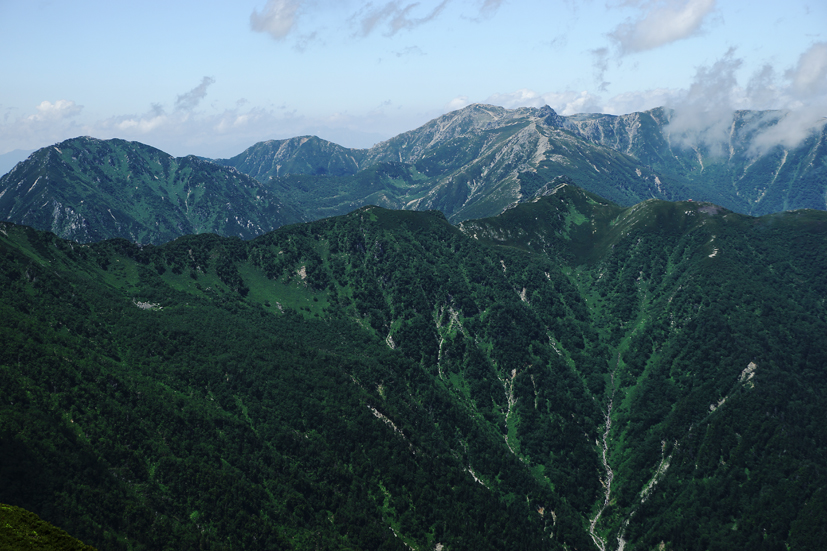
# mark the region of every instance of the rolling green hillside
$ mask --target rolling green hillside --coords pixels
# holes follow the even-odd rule
[[[8,458],[0,464],[0,501],[24,507],[100,549],[311,549],[813,549],[827,546],[824,414],[827,355],[827,214],[803,210],[753,219],[707,203],[650,201],[624,208],[559,180],[499,216],[451,226],[443,214],[364,207],[346,215],[280,229],[249,241],[208,235],[187,236],[161,246],[138,246],[120,238],[86,246],[4,222],[0,234],[0,445]]]
[[[118,237],[141,243],[162,243],[187,234],[209,233],[250,238],[283,225],[303,221],[301,214],[285,204],[255,180],[243,174],[194,157],[175,158],[156,149],[139,143],[120,140],[101,140],[85,137],[70,140],[39,150],[0,179],[0,219],[32,226],[80,242],[89,242]]]

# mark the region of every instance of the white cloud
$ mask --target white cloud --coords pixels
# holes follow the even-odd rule
[[[450,112],[456,110],[461,109],[471,104],[469,100],[468,96],[463,95],[453,98],[446,106],[446,110]]]
[[[331,116],[305,117],[281,106],[269,109],[253,107],[243,100],[234,103],[233,107],[215,112],[171,108],[179,101],[169,102],[166,109],[160,104],[152,104],[145,113],[114,116],[80,123],[72,116],[81,108],[70,101],[63,100],[54,103],[46,102],[32,108],[32,112],[0,122],[0,153],[22,148],[34,149],[86,134],[101,139],[117,138],[149,144],[175,156],[195,154],[211,157],[229,157],[260,141],[312,134],[351,147],[366,147],[435,118],[439,113],[382,112],[383,110],[355,115],[338,113]]]
[[[650,90],[628,92],[617,95],[604,102],[602,106],[602,112],[610,114],[621,115],[636,112],[643,112],[658,107],[675,103],[677,98],[681,96],[681,92],[677,90],[666,88],[658,88]]]
[[[823,101],[819,109],[803,109],[785,112],[778,122],[760,133],[754,140],[751,153],[759,155],[779,145],[788,149],[795,148],[815,131],[825,125],[824,114],[826,105]]]
[[[526,89],[521,89],[514,92],[506,93],[497,93],[488,97],[483,103],[496,105],[510,109],[521,107],[540,107],[545,106],[546,102],[541,95],[532,90]]]
[[[701,31],[704,23],[715,8],[716,0],[657,0],[652,2],[647,2],[644,6],[645,11],[638,19],[620,24],[610,35],[617,45],[621,54],[645,51],[696,35]]]
[[[592,94],[586,91],[576,92],[571,91],[562,93],[549,93],[542,95],[548,105],[554,109],[558,114],[566,116],[581,113],[599,113],[603,111],[600,101],[600,97]]]
[[[800,56],[796,66],[783,73],[789,84],[785,86],[776,83],[774,71],[764,70],[769,75],[763,75],[759,89],[768,96],[774,97],[787,110],[776,124],[763,131],[754,141],[753,153],[760,154],[777,145],[787,148],[792,148],[797,146],[814,132],[825,125],[827,112],[827,42],[820,42],[813,45]]]
[[[730,50],[710,67],[700,67],[697,71],[692,84],[684,96],[670,106],[674,109],[674,113],[666,130],[674,143],[690,147],[707,147],[714,151],[719,151],[728,138],[737,90],[736,70],[742,65],[742,60],[734,57],[734,48]]]
[[[77,116],[83,108],[83,106],[76,105],[74,101],[61,99],[53,103],[46,101],[42,101],[36,108],[38,112],[28,117],[28,120],[38,122],[57,121]]]
[[[0,152],[4,152],[19,149],[34,149],[43,145],[56,142],[67,137],[76,136],[83,133],[77,119],[83,108],[71,100],[60,99],[54,102],[44,101],[33,107],[34,112],[22,114],[16,117],[12,117],[9,111],[0,124]]]
[[[302,4],[302,0],[269,0],[260,14],[255,8],[250,17],[250,23],[251,29],[257,32],[264,32],[268,34],[276,40],[282,40],[291,32],[296,24],[299,9]]]
[[[774,69],[770,64],[765,64],[755,72],[755,74],[749,80],[742,103],[744,108],[761,110],[766,109],[771,109],[777,107],[783,91],[776,85],[777,77]]]
[[[827,42],[821,42],[813,45],[806,52],[800,56],[797,66],[789,70],[786,75],[792,82],[792,87],[796,94],[807,97],[811,96],[827,94]]]
[[[141,116],[126,116],[110,118],[100,122],[95,125],[104,128],[111,127],[130,135],[149,133],[163,126],[169,122],[170,118],[163,110],[160,105],[155,104],[149,112]]]
[[[524,89],[509,93],[498,93],[488,97],[483,103],[489,103],[511,109],[521,107],[540,107],[547,105],[551,107],[559,114],[566,116],[581,113],[603,113],[619,115],[635,112],[641,112],[671,103],[686,94],[674,89],[661,88],[650,90],[630,92],[617,95],[605,100],[601,96],[595,95],[587,91],[569,91],[558,93],[538,93],[532,90]],[[465,102],[456,108],[464,107],[469,104],[468,98],[463,96]]]

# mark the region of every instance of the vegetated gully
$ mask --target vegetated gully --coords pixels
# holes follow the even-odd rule
[[[594,517],[590,520],[589,529],[590,536],[600,551],[607,551],[607,545],[605,540],[596,533],[596,526],[603,512],[610,502],[611,498],[611,486],[614,474],[608,462],[608,441],[611,429],[611,417],[615,392],[615,373],[619,364],[619,352],[611,376],[611,389],[607,407],[604,418],[604,428],[601,439],[598,444],[602,449],[602,453],[601,458],[604,470],[605,476],[601,481],[604,487],[604,500]],[[625,542],[620,533],[618,536],[618,551],[622,551],[625,546]]]
[[[603,431],[600,440],[596,441],[601,451],[601,458],[604,474],[600,481],[604,488],[603,501],[595,515],[589,521],[589,534],[599,551],[607,551],[607,543],[597,532],[597,525],[604,511],[611,501],[611,489],[614,473],[609,463],[608,458],[609,441],[612,423],[612,413],[616,388],[615,377],[620,364],[622,346],[618,346],[613,368],[610,373],[610,391],[604,417]],[[621,529],[617,536],[618,547],[616,551],[623,551],[626,542],[623,538],[623,530]],[[573,278],[575,285],[582,291],[582,287],[577,278]]]
[[[611,488],[614,476],[614,472],[609,463],[609,442],[612,425],[612,414],[616,389],[616,376],[620,365],[621,353],[634,330],[627,334],[616,347],[615,361],[610,373],[610,389],[604,416],[603,431],[600,439],[595,442],[600,450],[603,469],[604,473],[600,483],[604,486],[603,501],[595,515],[589,521],[589,533],[596,547],[601,551],[610,551],[609,545],[605,539],[599,535],[597,530],[600,519],[604,511],[611,501]],[[656,469],[654,478],[640,494],[644,500],[658,476],[664,471],[664,462],[667,468],[669,458],[662,457],[661,462]],[[623,537],[626,527],[631,517],[632,512],[622,524],[616,535],[617,543],[616,551],[623,551],[627,542]],[[584,290],[581,281],[575,277],[573,281],[580,290]],[[642,304],[648,303],[648,293],[644,292]],[[641,312],[635,325],[639,324],[645,308],[641,308]]]

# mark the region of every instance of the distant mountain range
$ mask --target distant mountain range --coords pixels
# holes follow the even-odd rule
[[[236,156],[211,163],[192,157],[177,159],[140,143],[76,138],[38,151],[0,179],[0,218],[54,232],[63,237],[88,242],[118,236],[142,243],[161,243],[189,233],[211,232],[248,238],[285,224],[344,214],[367,204],[406,210],[440,210],[452,223],[499,214],[514,204],[532,200],[561,178],[626,207],[649,198],[710,201],[739,213],[757,215],[803,208],[827,209],[827,147],[823,125],[794,148],[762,146],[757,137],[783,120],[783,112],[736,112],[726,141],[696,145],[683,134],[671,135],[671,112],[662,108],[621,116],[599,115],[560,116],[548,107],[511,109],[473,104],[367,149],[350,149],[310,136],[258,143]]]
[[[620,116],[600,115],[577,115],[566,118],[566,127],[582,138],[617,150],[638,160],[659,173],[686,182],[698,190],[697,199],[710,200],[737,212],[758,216],[775,212],[805,208],[823,210],[827,208],[827,134],[824,124],[811,132],[794,148],[773,144],[768,137],[776,127],[782,125],[789,113],[781,111],[736,111],[724,138],[697,137],[671,128],[672,112],[659,107],[650,111]]]

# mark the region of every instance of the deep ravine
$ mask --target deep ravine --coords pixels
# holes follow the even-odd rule
[[[607,407],[604,419],[604,428],[601,440],[596,443],[602,448],[602,454],[601,458],[604,470],[604,478],[600,481],[604,488],[604,500],[595,516],[590,520],[589,531],[591,537],[597,547],[601,551],[607,551],[607,545],[605,540],[600,536],[596,532],[597,525],[603,512],[610,502],[611,498],[611,485],[614,477],[614,473],[608,461],[608,444],[611,428],[611,417],[615,392],[615,373],[619,364],[619,353],[615,363],[615,367],[611,374],[611,390]],[[625,542],[619,537],[619,550],[623,549]]]

